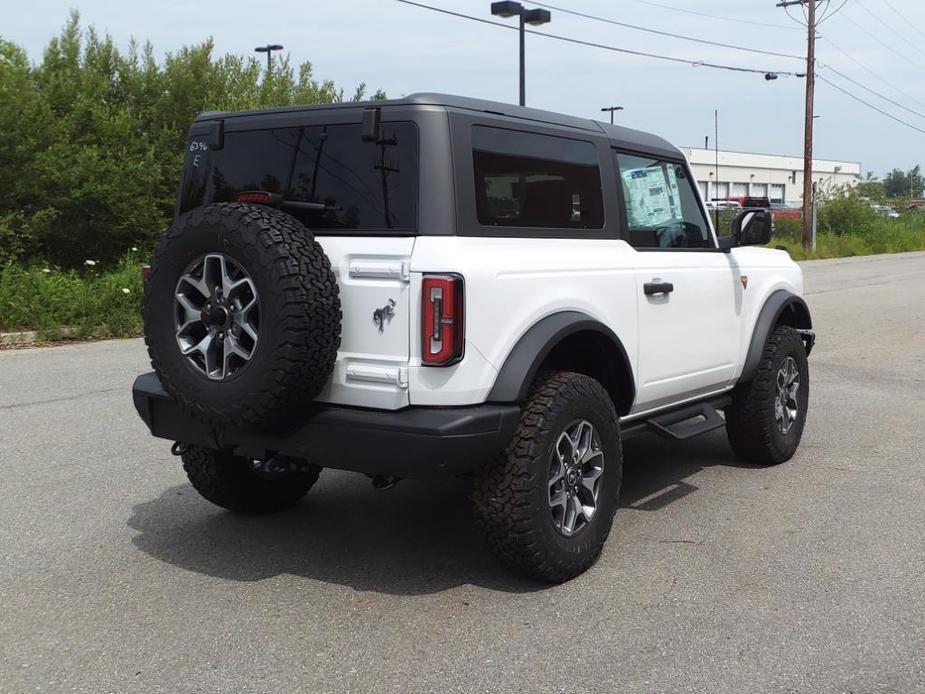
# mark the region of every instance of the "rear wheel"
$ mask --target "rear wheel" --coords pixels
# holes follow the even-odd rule
[[[502,457],[482,470],[476,480],[473,496],[475,518],[494,554],[510,569],[534,578],[562,583],[584,572],[596,561],[608,536],[617,505],[622,473],[622,454],[617,414],[609,396],[598,382],[584,375],[567,372],[552,372],[538,378],[525,405],[516,434]]]
[[[263,460],[256,460],[234,455],[228,452],[190,446],[184,449],[181,454],[184,469],[192,485],[201,496],[216,505],[237,512],[247,514],[266,514],[292,507],[305,495],[318,479],[321,468],[303,461],[283,456],[276,456]]]
[[[725,410],[727,434],[732,448],[739,457],[747,461],[771,465],[787,461],[795,454],[801,440],[808,410],[809,373],[805,347],[799,334],[790,326],[777,326],[767,340],[755,378],[748,383],[737,386],[733,393],[733,404]]]

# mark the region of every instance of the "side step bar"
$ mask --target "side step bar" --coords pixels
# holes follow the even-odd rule
[[[731,396],[720,397],[660,413],[648,419],[627,424],[621,430],[623,440],[646,433],[652,432],[676,441],[683,441],[725,426],[725,420],[718,410],[723,409],[731,403]]]

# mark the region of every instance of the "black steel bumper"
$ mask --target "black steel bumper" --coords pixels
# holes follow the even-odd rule
[[[285,430],[225,428],[206,425],[191,418],[167,395],[154,372],[138,376],[132,388],[135,408],[154,436],[210,448],[230,450],[242,455],[258,458],[277,453],[301,458],[325,467],[375,474],[424,479],[453,476],[474,470],[506,447],[513,435],[521,411],[516,405],[488,404],[470,407],[411,407],[398,411],[367,410],[335,406],[319,406],[308,411],[303,419],[287,426]]]

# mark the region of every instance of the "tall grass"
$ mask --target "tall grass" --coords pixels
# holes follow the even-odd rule
[[[45,339],[96,337],[129,337],[141,334],[140,302],[142,289],[141,256],[135,253],[125,256],[114,268],[102,269],[97,266],[86,266],[81,271],[39,266],[22,267],[11,262],[0,269],[0,331],[36,330]]]
[[[801,244],[801,223],[791,220],[779,220],[775,225],[775,236],[770,246],[785,246],[795,260],[818,259],[916,251],[925,251],[925,216],[921,213],[911,213],[894,220],[877,216],[863,220],[861,224],[852,224],[850,219],[843,222],[844,226],[824,228],[821,224],[817,234],[817,246],[815,251],[804,249]]]

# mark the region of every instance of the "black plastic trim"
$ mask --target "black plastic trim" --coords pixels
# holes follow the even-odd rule
[[[282,430],[265,430],[213,427],[193,419],[168,396],[154,372],[138,376],[132,389],[136,410],[154,436],[208,448],[230,450],[237,454],[257,458],[279,453],[308,460],[324,467],[406,478],[429,479],[450,477],[475,470],[505,448],[511,439],[520,417],[520,408],[515,405],[489,404],[471,407],[412,407],[397,411],[372,410],[334,406],[313,406],[305,415]]]
[[[581,312],[569,311],[550,315],[538,322],[521,337],[505,361],[488,396],[488,402],[522,402],[526,399],[531,384],[544,360],[556,345],[571,334],[588,330],[600,333],[611,341],[616,352],[615,357],[621,359],[626,369],[632,374],[631,366],[625,347],[617,335],[604,324]],[[635,378],[629,378],[633,388],[627,402],[632,403],[635,399]]]
[[[755,325],[742,373],[739,379],[740,383],[748,382],[753,379],[757,371],[765,345],[770,334],[780,319],[785,310],[793,305],[801,319],[794,327],[803,330],[812,330],[812,324],[809,310],[804,300],[798,296],[786,290],[777,290],[770,295],[761,310]],[[807,355],[811,349],[813,340],[808,340],[807,345]]]

